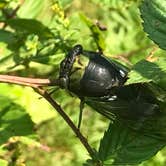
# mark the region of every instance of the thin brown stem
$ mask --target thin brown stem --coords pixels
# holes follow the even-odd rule
[[[42,79],[38,78],[32,78],[22,77],[14,76],[4,75],[0,75],[0,82],[13,83],[18,84],[25,85],[29,86],[33,84],[40,86],[48,86],[52,85],[57,86],[59,85],[59,80]]]
[[[35,91],[47,100],[56,110],[62,117],[65,121],[70,127],[74,132],[84,146],[87,150],[90,156],[93,158],[95,154],[94,150],[91,147],[88,143],[87,139],[82,135],[80,131],[75,125],[69,117],[63,110],[60,106],[51,96],[46,90],[41,87],[44,86],[48,86],[53,85],[58,86],[60,81],[56,80],[43,79],[33,78],[22,77],[14,76],[4,75],[0,75],[0,83],[12,83],[16,84],[21,85],[32,87]]]
[[[9,83],[16,84],[20,85],[27,86],[35,88],[39,87],[38,86],[37,84],[30,83],[17,81],[13,80],[6,80],[2,78],[0,78],[0,83]]]
[[[70,127],[76,135],[87,150],[90,156],[93,158],[94,154],[94,151],[88,143],[86,138],[82,135],[80,131],[75,125],[65,112],[63,110],[60,106],[49,94],[48,92],[47,94],[47,91],[41,88],[35,88],[36,93],[37,92],[47,100],[57,111]]]

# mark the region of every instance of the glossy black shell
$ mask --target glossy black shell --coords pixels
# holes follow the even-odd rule
[[[80,45],[74,47],[69,53],[67,57],[62,61],[61,65],[60,74],[59,78],[64,85],[60,87],[65,87],[68,91],[73,93],[86,103],[98,112],[109,119],[114,120],[116,119],[125,122],[126,126],[131,128],[135,130],[140,130],[146,132],[153,132],[153,135],[157,136],[160,126],[156,120],[156,117],[161,118],[163,115],[160,110],[160,102],[156,98],[153,91],[149,85],[145,83],[143,85],[142,83],[127,85],[129,86],[124,85],[127,79],[128,70],[124,66],[106,58],[100,53],[88,51],[83,50]],[[83,55],[88,58],[88,62],[84,68],[79,70],[83,71],[80,76],[78,73],[72,71],[76,58]]]
[[[61,65],[60,74],[60,79],[65,86],[64,85],[61,87],[66,87],[69,91],[74,93],[75,94],[80,97],[103,97],[111,95],[111,88],[114,87],[123,85],[126,80],[127,76],[127,70],[125,70],[117,65],[112,61],[107,60],[102,54],[96,52],[86,51],[82,49],[80,45],[76,45],[69,53],[66,58],[62,61]],[[76,57],[80,55],[81,54],[84,56],[88,57],[89,61],[89,62],[85,68],[85,71],[82,72],[84,73],[81,78],[77,78],[78,82],[76,85],[71,81],[70,76],[75,73],[71,73],[72,67],[75,61]]]
[[[116,86],[120,86],[123,85],[126,80],[127,72],[120,68],[114,64],[110,62],[104,57],[102,55],[90,52],[88,55],[90,56],[90,60],[88,65],[85,70],[83,77],[80,81],[80,90],[83,96],[95,97],[96,96],[106,96],[111,94],[111,88]]]

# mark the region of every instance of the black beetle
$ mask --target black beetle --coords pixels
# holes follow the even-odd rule
[[[124,85],[127,79],[129,69],[115,61],[107,59],[102,53],[98,52],[87,51],[83,50],[82,45],[76,45],[70,50],[65,59],[61,62],[60,67],[59,79],[61,88],[64,88],[81,99],[81,110],[80,117],[78,126],[80,126],[83,106],[84,103],[88,104],[98,112],[110,119],[119,119],[127,122],[126,124],[133,122],[132,128],[136,129],[140,128],[145,120],[152,117],[159,112],[159,105],[155,96],[146,84],[133,84],[126,86]]]
[[[127,73],[128,71],[123,68],[118,66],[114,63],[108,60],[99,53],[88,51],[84,51],[81,45],[77,45],[72,49],[71,49],[66,58],[61,62],[60,67],[60,74],[59,79],[61,83],[61,88],[67,88],[67,89],[75,94],[80,97],[100,97],[102,98],[111,96],[110,91],[111,93],[111,88],[114,87],[123,85],[126,80]],[[82,62],[81,57],[81,53],[84,57],[85,56]],[[76,66],[76,61],[78,61],[78,62]]]

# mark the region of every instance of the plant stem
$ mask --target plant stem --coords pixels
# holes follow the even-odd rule
[[[86,138],[82,135],[80,131],[72,121],[69,117],[63,110],[60,106],[51,96],[46,90],[41,87],[46,86],[57,86],[59,85],[59,81],[57,80],[44,79],[34,78],[21,77],[15,76],[4,75],[0,75],[0,83],[10,83],[27,86],[31,87],[39,94],[47,100],[56,110],[70,127],[74,132],[84,146],[87,150],[90,156],[93,158],[95,153],[91,146],[88,143]]]
[[[41,88],[35,88],[35,92],[36,91],[48,101],[57,111],[70,127],[74,132],[78,138],[79,138],[81,142],[87,150],[91,157],[93,158],[94,154],[94,151],[88,143],[86,138],[82,135],[80,131],[72,121],[69,117],[63,110],[60,106],[49,94],[48,92],[47,94],[47,91]]]
[[[22,77],[14,76],[4,75],[0,75],[0,82],[11,83],[23,85],[28,86],[34,87],[30,85],[34,85],[35,87],[38,86],[50,86],[52,85],[57,86],[59,85],[59,81],[57,80],[44,79],[36,78],[32,78]]]

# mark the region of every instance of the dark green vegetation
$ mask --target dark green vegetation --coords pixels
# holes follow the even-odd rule
[[[87,103],[94,108],[94,111],[86,105],[81,126],[81,131],[88,139],[89,144],[97,150],[97,155],[103,165],[111,165],[112,163],[121,165],[140,164],[142,161],[149,160],[139,165],[148,166],[164,166],[166,163],[164,146],[166,145],[166,64],[165,40],[166,10],[165,0],[146,0],[140,5],[140,0],[102,0],[79,0],[27,0],[23,1],[15,0],[11,1],[4,0],[0,2],[0,74],[6,74],[30,77],[51,78],[58,78],[59,75],[60,63],[71,48],[76,44],[80,44],[87,50],[96,51],[101,49],[108,58],[114,58],[132,70],[128,74],[129,78],[124,86],[136,86],[134,84],[141,83],[146,86],[141,87],[141,92],[138,96],[138,91],[129,93],[129,90],[122,98],[128,98],[129,102],[125,102],[121,100],[117,103],[113,102],[106,104],[101,101],[94,101],[88,100]],[[79,166],[90,158],[84,148],[74,135],[70,129],[62,119],[44,99],[39,99],[39,97],[34,91],[29,88],[5,84],[0,84],[0,122],[1,126],[0,135],[0,165],[4,166],[9,165],[19,165],[24,164],[28,166],[63,165]],[[79,99],[70,95],[63,90],[58,89],[53,95],[54,97],[76,124],[78,123],[79,109]],[[130,101],[131,107],[130,111],[134,111],[132,117],[128,119],[119,117],[114,123],[96,112],[95,108],[99,112],[113,108],[115,113],[117,107],[122,114]],[[143,110],[148,116],[140,116],[144,118],[138,118],[134,115],[139,110]],[[133,104],[135,95],[140,98],[139,102]],[[145,102],[141,102],[141,98],[147,98],[151,105]],[[88,160],[86,165],[93,165],[93,161]],[[156,112],[150,111],[157,107]]]

